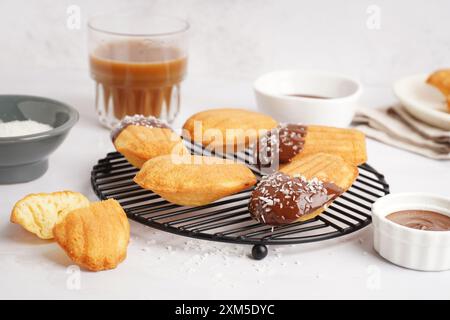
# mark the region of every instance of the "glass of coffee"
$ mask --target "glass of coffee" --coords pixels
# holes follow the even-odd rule
[[[91,76],[96,83],[96,109],[100,122],[107,127],[112,127],[125,116],[137,114],[151,116],[171,122],[175,119],[179,111],[180,105],[180,84],[186,76],[187,66],[187,36],[189,25],[186,21],[174,17],[149,15],[145,10],[138,11],[99,15],[90,19],[88,25],[89,32],[88,36],[90,71]]]

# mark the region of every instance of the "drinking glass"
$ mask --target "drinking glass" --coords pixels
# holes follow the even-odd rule
[[[153,116],[171,123],[179,113],[180,103],[180,84],[186,78],[187,64],[187,52],[189,23],[177,17],[151,15],[145,10],[135,10],[133,11],[98,15],[90,19],[88,25],[88,39],[90,74],[96,85],[95,105],[100,122],[104,125],[111,128],[125,116],[137,114],[148,116]]]

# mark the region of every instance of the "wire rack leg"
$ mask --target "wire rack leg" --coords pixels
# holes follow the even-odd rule
[[[253,259],[257,260],[261,260],[265,258],[267,256],[268,252],[266,245],[261,244],[257,244],[253,246],[252,251],[252,255]]]

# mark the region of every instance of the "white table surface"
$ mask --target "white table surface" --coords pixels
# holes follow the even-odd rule
[[[61,69],[27,69],[20,73],[13,71],[1,72],[0,93],[22,93],[42,95],[70,103],[79,110],[81,118],[64,143],[50,158],[50,168],[44,176],[30,183],[0,186],[0,298],[139,298],[152,299],[243,298],[266,299],[363,298],[450,298],[450,272],[427,273],[408,270],[395,266],[381,258],[372,249],[372,226],[344,238],[309,244],[290,246],[270,246],[267,259],[255,261],[247,257],[252,246],[216,243],[191,239],[162,232],[131,222],[132,240],[128,249],[128,258],[115,270],[97,273],[81,271],[79,288],[70,285],[73,275],[68,268],[73,263],[55,243],[41,240],[9,222],[10,210],[15,202],[28,193],[53,191],[67,189],[80,191],[93,200],[97,200],[90,186],[90,170],[97,160],[113,149],[106,130],[98,124],[93,109],[93,85],[85,70]],[[449,196],[450,162],[434,161],[368,140],[369,163],[385,175],[392,192],[413,191],[425,191]],[[178,126],[193,112],[209,107],[232,106],[255,108],[250,81],[203,79],[191,76],[183,87],[183,109],[177,121]],[[361,104],[374,106],[395,101],[389,87],[366,88]]]

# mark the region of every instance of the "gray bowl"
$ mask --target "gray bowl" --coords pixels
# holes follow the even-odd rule
[[[55,128],[45,132],[35,134],[16,137],[0,137],[0,184],[6,184],[26,182],[36,179],[44,174],[48,168],[48,157],[64,140],[70,130],[79,119],[79,114],[75,109],[61,102],[41,97],[20,95],[0,95],[0,121],[5,122],[17,120],[32,120],[47,124]]]

